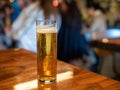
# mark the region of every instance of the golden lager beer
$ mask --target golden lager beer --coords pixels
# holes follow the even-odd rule
[[[37,29],[37,58],[38,74],[38,78],[40,82],[47,83],[55,82],[56,78],[57,70],[57,34],[56,27],[52,27],[48,25],[49,26],[45,25],[47,26],[39,26],[38,24]]]

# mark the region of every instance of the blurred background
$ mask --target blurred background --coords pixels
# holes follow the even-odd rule
[[[6,50],[12,48],[23,48],[31,51],[36,52],[36,27],[35,23],[37,19],[43,20],[48,19],[55,20],[57,21],[58,37],[58,59],[77,66],[109,77],[118,80],[120,80],[120,55],[119,50],[116,48],[118,47],[119,49],[120,43],[116,46],[112,46],[115,48],[114,51],[108,49],[109,46],[102,45],[101,47],[104,47],[104,50],[93,45],[91,45],[91,42],[95,43],[96,46],[98,46],[94,41],[94,39],[100,38],[103,34],[107,35],[103,37],[107,37],[104,41],[104,42],[108,42],[109,40],[106,31],[112,30],[112,34],[108,33],[109,36],[110,34],[110,40],[113,35],[117,35],[117,38],[120,38],[120,32],[119,34],[120,28],[120,0],[0,0],[0,50]],[[115,41],[113,41],[113,42],[120,42],[119,39]],[[117,29],[117,34],[113,34],[115,33]]]

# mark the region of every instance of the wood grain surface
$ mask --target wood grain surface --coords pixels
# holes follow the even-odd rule
[[[0,52],[0,90],[120,90],[120,82],[116,81],[111,79],[97,74],[80,68],[76,67],[58,60],[57,69],[58,74],[57,75],[57,82],[52,84],[45,84],[47,85],[42,84],[37,81],[37,60],[36,53],[31,52],[23,49],[9,49],[11,50],[1,51]]]

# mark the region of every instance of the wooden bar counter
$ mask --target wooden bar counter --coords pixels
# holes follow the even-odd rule
[[[120,82],[116,81],[111,79],[94,73],[77,67],[71,65],[58,60],[58,65],[57,72],[58,70],[57,78],[57,82],[49,85],[49,84],[44,85],[37,82],[37,61],[36,54],[32,52],[22,49],[9,49],[11,50],[0,51],[0,90],[120,90]]]
[[[91,36],[90,39],[91,37],[90,44],[91,46],[96,48],[105,49],[103,50],[108,50],[116,52],[120,52],[120,41],[119,43],[120,39],[120,28],[119,30],[115,29],[110,29],[112,30],[108,30],[103,32],[97,32],[89,33],[89,36]]]

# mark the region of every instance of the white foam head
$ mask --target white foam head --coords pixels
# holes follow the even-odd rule
[[[57,28],[55,27],[43,26],[37,26],[36,29],[37,29],[37,33],[57,33]]]

